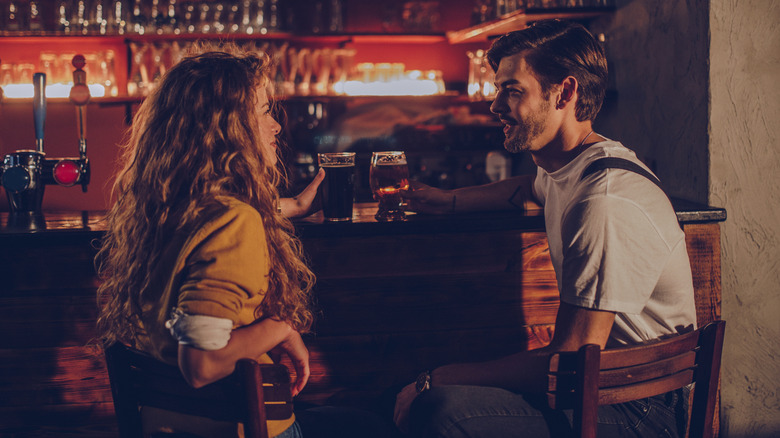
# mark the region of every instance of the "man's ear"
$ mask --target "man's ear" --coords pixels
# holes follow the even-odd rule
[[[568,103],[574,102],[578,89],[578,85],[577,81],[574,77],[570,76],[562,81],[560,85],[560,93],[558,99],[556,103],[556,108],[561,109],[565,107]]]

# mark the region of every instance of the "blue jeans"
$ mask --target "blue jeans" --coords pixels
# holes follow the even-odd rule
[[[573,412],[551,410],[542,396],[532,396],[519,394],[499,388],[454,385],[434,387],[419,396],[412,404],[410,416],[411,436],[425,438],[453,438],[568,437],[572,434],[571,420]],[[637,401],[614,405],[602,406],[598,409],[598,437],[662,437],[675,438],[684,437],[687,417],[687,391],[678,390],[673,392]]]
[[[296,420],[290,427],[280,434],[274,438],[303,438],[303,435],[301,431],[300,426]]]
[[[303,408],[302,404],[296,404],[296,424],[299,424],[304,438],[397,438],[399,433],[390,419],[386,419],[369,410],[343,406],[315,406]]]

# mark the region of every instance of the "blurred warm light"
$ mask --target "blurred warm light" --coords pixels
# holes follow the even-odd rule
[[[34,89],[32,84],[9,84],[2,87],[5,98],[15,99],[34,98]],[[53,84],[45,86],[45,94],[47,98],[68,98],[73,84]],[[91,97],[105,97],[105,86],[98,84],[88,84]]]
[[[445,88],[441,72],[433,70],[424,72],[417,70],[406,71],[403,63],[362,63],[357,66],[357,73],[352,79],[334,84],[334,93],[352,96],[423,96],[441,94],[445,94]]]
[[[409,79],[394,80],[396,81],[380,82],[347,81],[343,83],[343,93],[352,96],[420,96],[440,94],[439,87],[436,81],[424,79],[419,80]]]

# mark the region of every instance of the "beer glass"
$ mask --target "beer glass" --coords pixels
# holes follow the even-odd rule
[[[343,152],[339,153],[318,153],[319,166],[325,170],[325,177],[319,188],[322,201],[322,208],[325,221],[335,222],[352,220],[354,196],[355,164],[355,152]]]
[[[405,217],[401,192],[409,189],[409,172],[405,153],[398,151],[374,152],[372,155],[370,171],[370,185],[374,198],[379,204],[377,213],[375,217],[378,221],[404,221]]]

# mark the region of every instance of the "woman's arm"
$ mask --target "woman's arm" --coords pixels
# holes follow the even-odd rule
[[[290,218],[307,216],[319,210],[316,200],[317,190],[325,175],[325,171],[321,168],[314,179],[299,195],[292,198],[281,198],[279,206],[283,215]]]
[[[178,350],[178,358],[179,366],[187,382],[193,387],[198,388],[228,376],[234,371],[236,362],[240,359],[247,358],[255,359],[277,347],[288,354],[295,368],[297,376],[293,389],[294,396],[306,385],[310,374],[309,363],[309,354],[298,332],[285,322],[268,318],[249,325],[234,329],[226,346],[217,350],[204,350],[187,345],[180,344]]]

